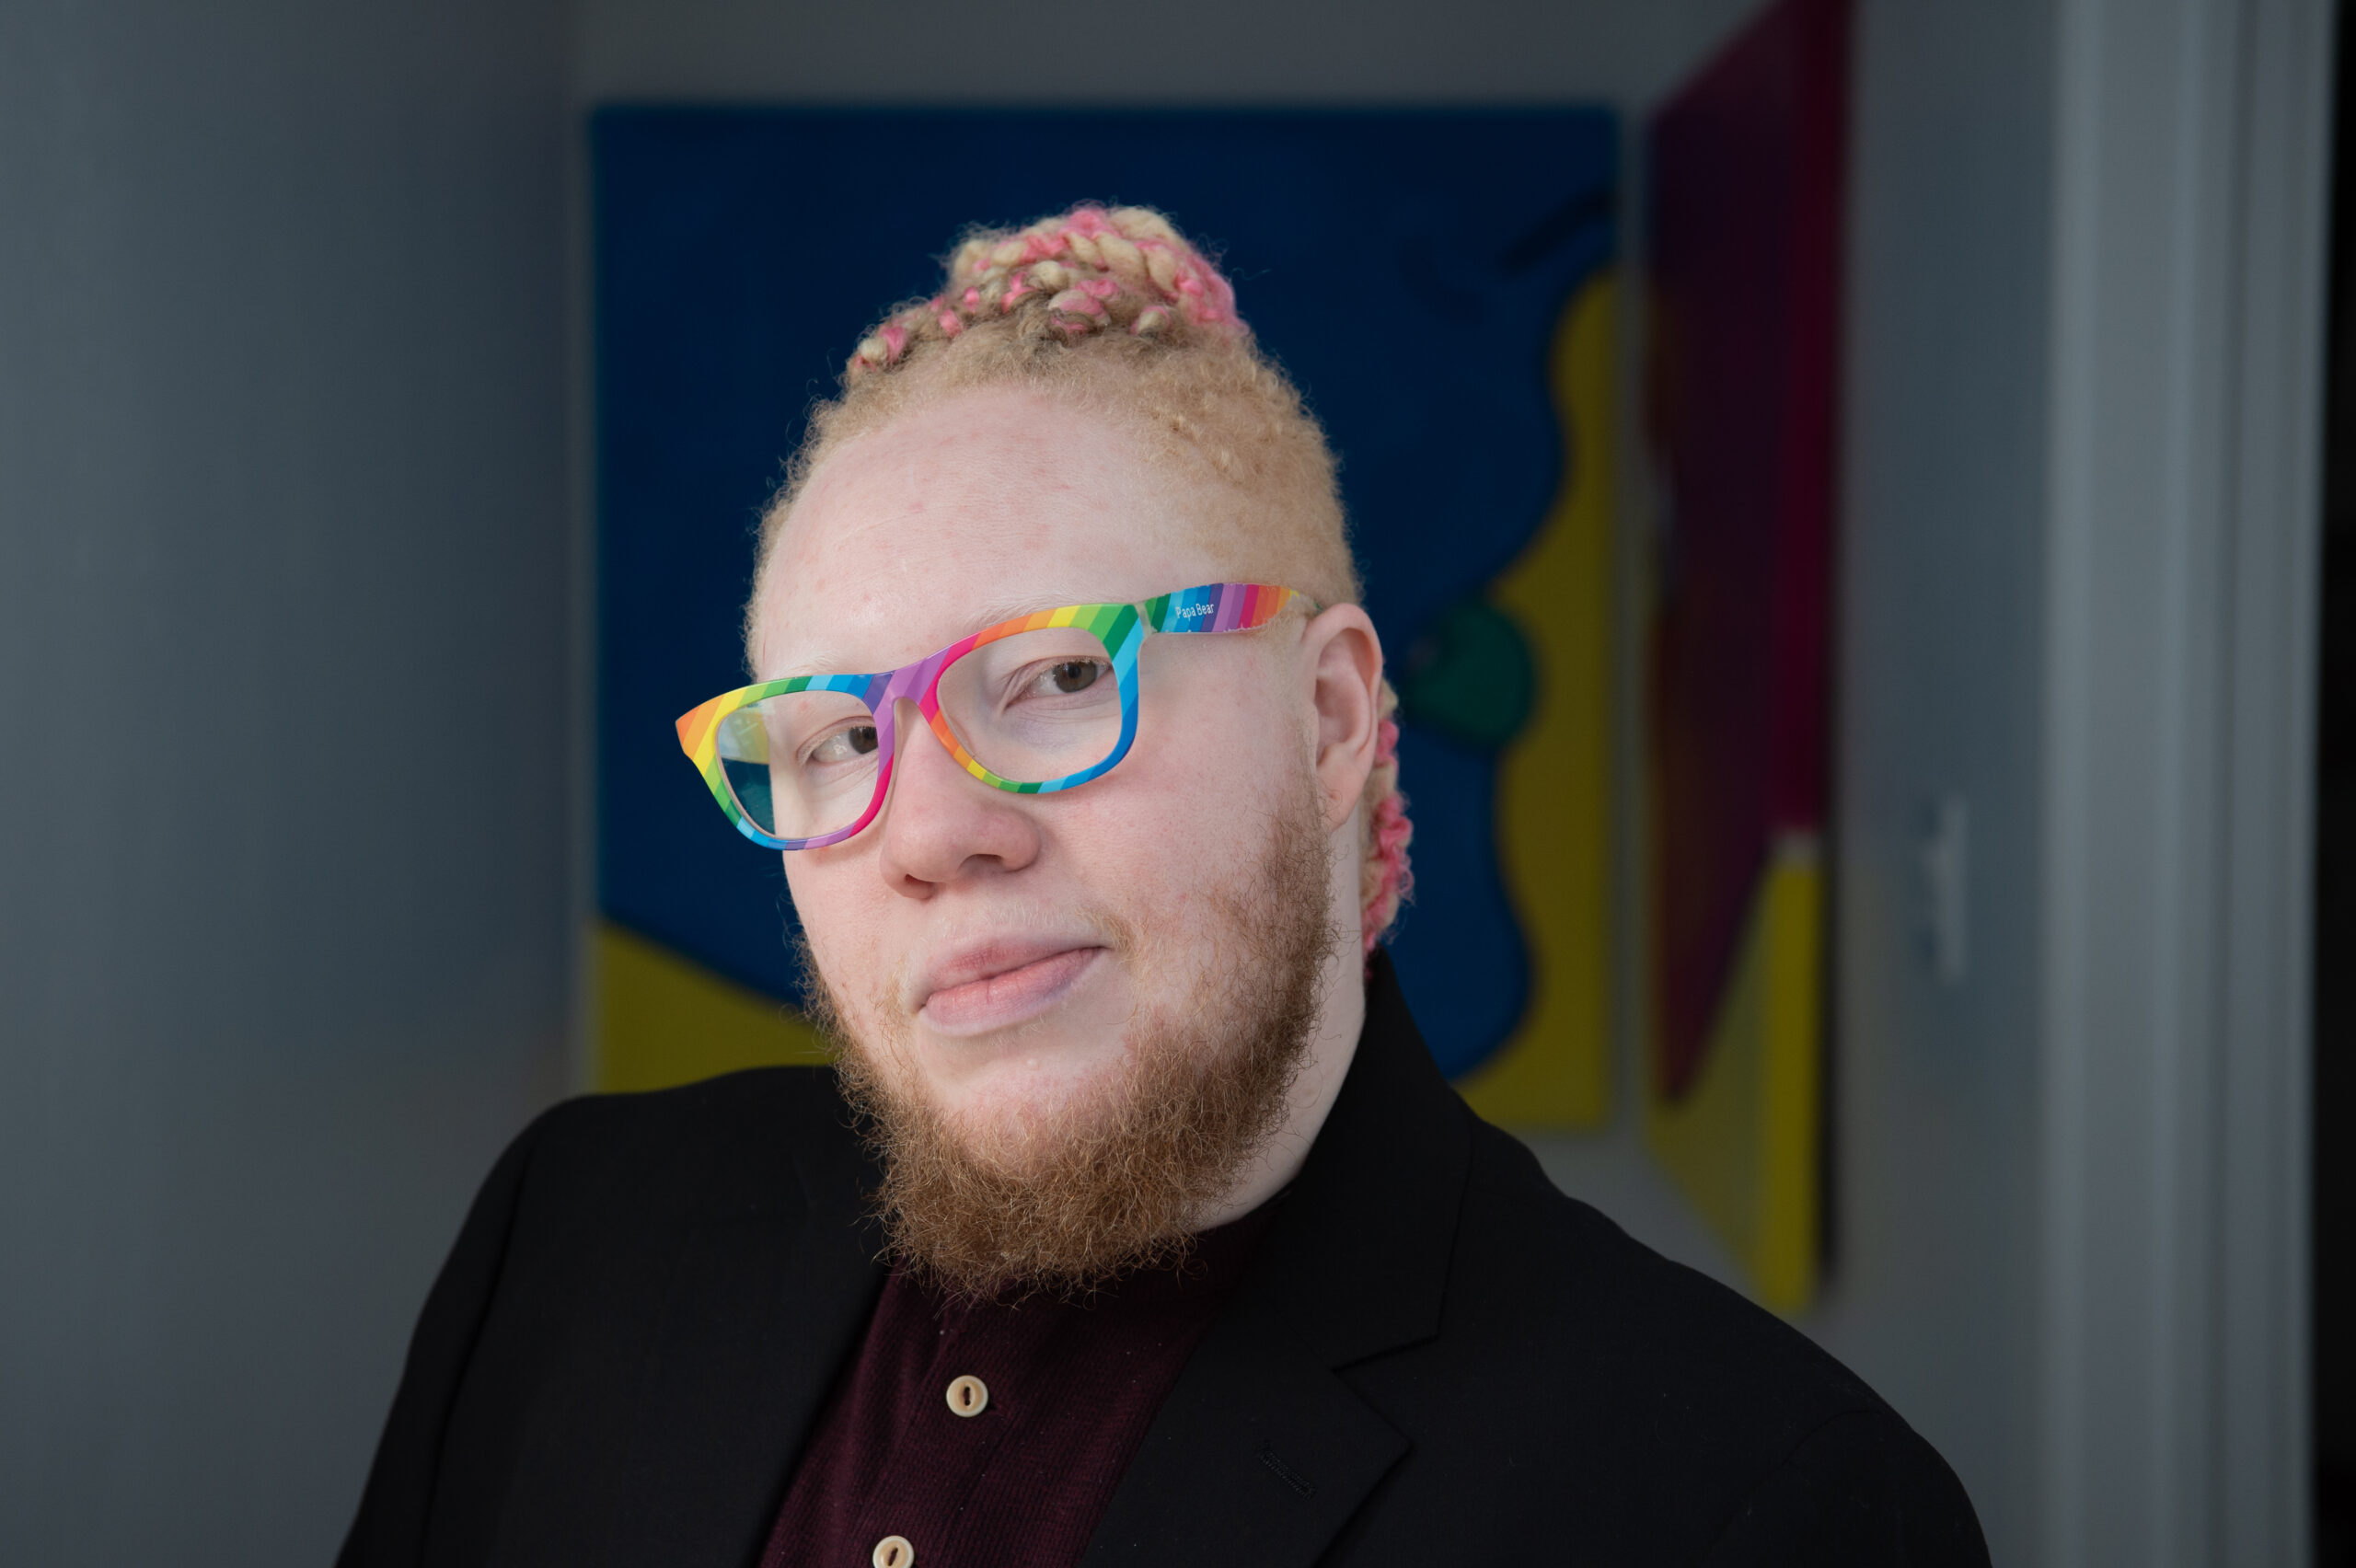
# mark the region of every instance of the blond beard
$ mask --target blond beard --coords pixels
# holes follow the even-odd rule
[[[1210,914],[1201,973],[1170,992],[1187,1000],[1142,1010],[1129,1027],[1125,1064],[1109,1084],[992,1141],[961,1131],[895,1066],[887,1043],[860,1038],[817,966],[805,938],[801,945],[814,1016],[837,1046],[837,1078],[884,1174],[872,1200],[895,1264],[954,1296],[988,1298],[1046,1291],[1068,1297],[1093,1291],[1135,1270],[1172,1265],[1187,1255],[1201,1216],[1221,1199],[1280,1125],[1320,1014],[1320,983],[1334,934],[1325,841],[1312,778],[1301,777],[1273,820],[1265,849],[1244,875],[1205,894]],[[1162,957],[1176,942],[1145,940],[1123,922],[1108,920],[1118,957],[1137,964]]]

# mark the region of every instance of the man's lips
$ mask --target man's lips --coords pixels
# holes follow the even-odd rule
[[[951,1034],[977,1034],[1020,1023],[1049,1009],[1076,984],[1103,949],[1098,945],[1030,942],[1020,945],[996,945],[963,954],[928,978],[929,990],[919,1009],[920,1017],[935,1030]]]

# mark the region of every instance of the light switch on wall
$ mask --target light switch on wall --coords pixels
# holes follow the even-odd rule
[[[1966,801],[1958,793],[1940,795],[1926,810],[1916,847],[1918,936],[1924,963],[1942,986],[1958,986],[1967,975],[1969,957],[1969,815]]]

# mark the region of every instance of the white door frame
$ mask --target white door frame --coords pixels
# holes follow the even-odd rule
[[[2043,825],[2041,1538],[2050,1564],[2305,1564],[2312,1552],[2308,1392],[2309,985],[2321,411],[2333,27],[2330,0],[2058,0]]]

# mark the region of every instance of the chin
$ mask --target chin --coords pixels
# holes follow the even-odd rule
[[[953,1082],[945,1071],[937,1076],[930,1069],[947,1065],[940,1059],[976,1050],[970,1042],[943,1042],[925,1048],[935,1060],[919,1064],[927,1078],[923,1090],[944,1119],[976,1150],[1033,1146],[1067,1137],[1077,1124],[1092,1121],[1114,1090],[1126,1055],[1126,1043],[1108,1044],[1103,1032],[1042,1032],[989,1049],[994,1059],[979,1064],[967,1063]]]

